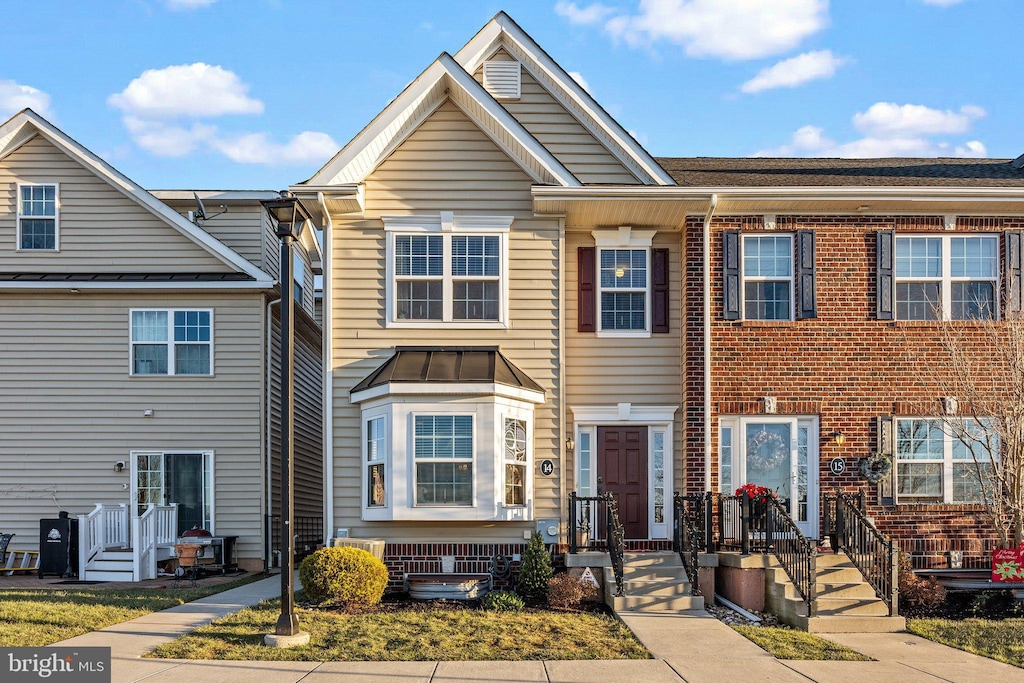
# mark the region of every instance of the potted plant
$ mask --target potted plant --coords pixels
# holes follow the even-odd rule
[[[751,502],[751,519],[750,523],[753,530],[763,530],[769,500],[777,498],[777,494],[769,488],[752,483],[748,483],[736,489],[735,494],[737,496],[749,498]]]

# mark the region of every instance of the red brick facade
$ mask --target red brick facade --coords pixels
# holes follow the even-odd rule
[[[819,445],[820,490],[869,488],[868,511],[882,531],[894,535],[919,567],[947,567],[949,550],[963,550],[965,566],[985,566],[995,540],[977,506],[918,504],[880,505],[880,492],[857,474],[857,461],[877,450],[877,417],[921,414],[921,405],[934,400],[937,414],[939,393],[907,357],[911,345],[919,357],[937,357],[938,324],[918,321],[898,322],[877,320],[875,287],[876,231],[945,233],[943,217],[778,216],[776,232],[815,231],[817,318],[791,321],[728,321],[723,319],[722,231],[726,230],[763,231],[761,216],[715,217],[711,234],[712,338],[711,378],[712,490],[718,491],[718,415],[762,414],[765,395],[777,398],[777,414],[818,415],[822,438]],[[686,422],[687,434],[684,466],[687,492],[701,492],[705,484],[703,397],[702,221],[693,217],[686,227]],[[1023,218],[958,218],[957,232],[1019,230],[1024,228]],[[844,457],[848,469],[841,477],[832,476],[827,464],[833,457]],[[839,447],[825,437],[837,429],[845,433],[846,443]]]

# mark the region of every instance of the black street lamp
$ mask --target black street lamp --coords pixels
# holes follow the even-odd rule
[[[281,611],[274,633],[265,635],[265,644],[277,647],[291,647],[308,644],[310,635],[300,630],[294,607],[294,562],[295,540],[292,522],[294,515],[293,484],[294,466],[292,455],[294,418],[292,406],[294,395],[294,307],[292,262],[294,241],[298,239],[310,217],[296,197],[288,193],[282,193],[281,199],[263,202],[264,206],[277,221],[276,233],[280,240],[280,306],[281,438],[280,442],[281,538]]]

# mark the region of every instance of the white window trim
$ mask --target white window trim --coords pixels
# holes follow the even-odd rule
[[[791,436],[791,458],[795,468],[798,456],[799,440],[798,431],[801,426],[808,428],[807,497],[807,520],[797,522],[808,538],[817,538],[819,530],[820,502],[820,417],[816,415],[792,415],[746,414],[720,417],[718,429],[719,438],[718,458],[721,453],[721,432],[728,427],[733,430],[731,467],[733,490],[719,492],[726,495],[733,495],[735,489],[749,482],[748,474],[746,470],[746,444],[744,431],[747,423],[770,424],[793,424],[793,430]],[[796,521],[795,506],[798,502],[794,491],[791,497],[791,513]],[[719,475],[721,471],[721,462],[719,462]]]
[[[999,233],[954,233],[950,234],[932,233],[898,233],[894,235],[893,254],[893,297],[894,315],[898,309],[895,294],[896,288],[900,283],[938,282],[940,286],[940,303],[942,316],[941,320],[948,321],[952,319],[952,284],[967,282],[990,282],[993,287],[994,301],[993,320],[999,320],[1000,300],[1001,267],[999,256],[1001,246]],[[996,239],[996,275],[991,278],[953,277],[951,273],[952,256],[951,243],[952,239],[977,238],[988,237]],[[896,254],[898,241],[904,238],[926,238],[939,239],[941,243],[941,277],[896,276]]]
[[[533,479],[532,475],[534,459],[533,434],[533,423],[532,414],[528,414],[524,411],[503,410],[498,414],[499,428],[495,430],[501,455],[499,465],[501,469],[501,476],[495,478],[499,481],[498,498],[499,505],[507,511],[506,516],[510,518],[519,517],[533,506]],[[525,461],[509,460],[506,456],[505,451],[504,432],[506,420],[518,420],[524,422],[526,433],[526,456]],[[524,467],[524,504],[510,504],[505,501],[506,477],[506,466],[511,464]]]
[[[615,230],[596,230],[592,232],[595,241],[596,313],[596,336],[611,338],[650,338],[652,331],[651,315],[652,293],[652,275],[651,252],[655,230],[635,230],[628,226],[622,226]],[[627,250],[641,250],[645,251],[646,279],[644,290],[645,298],[645,326],[643,330],[605,330],[602,326],[602,295],[605,290],[601,285],[601,251],[610,249]],[[640,290],[633,288],[609,288],[607,292],[628,293],[636,293]]]
[[[60,218],[61,206],[60,183],[54,182],[52,183],[17,183],[16,188],[17,216],[16,221],[16,251],[22,253],[38,253],[51,254],[60,251]],[[54,249],[23,249],[21,245],[22,233],[22,218],[48,218],[50,217],[26,216],[22,213],[22,187],[54,187],[55,200],[54,229],[55,234]]]
[[[134,308],[129,310],[128,331],[129,340],[128,345],[129,375],[140,377],[184,377],[188,378],[211,377],[215,375],[215,331],[214,308]],[[173,316],[175,312],[208,312],[210,316],[210,342],[175,342],[173,338],[174,326]],[[206,343],[210,346],[210,365],[209,372],[205,374],[185,374],[179,375],[174,372],[174,348],[177,343],[185,345],[194,345]],[[132,319],[135,312],[155,312],[168,313],[168,342],[135,342],[133,338]],[[168,348],[168,370],[167,374],[143,373],[134,373],[134,348],[136,344],[166,344]]]
[[[896,481],[893,487],[894,499],[897,504],[922,505],[950,504],[965,505],[982,505],[977,501],[958,501],[953,499],[953,474],[954,464],[976,464],[974,459],[957,460],[953,459],[953,444],[957,439],[942,418],[931,416],[902,416],[894,418],[893,451],[893,468]],[[899,455],[899,422],[913,420],[937,421],[943,433],[943,455],[941,459],[912,459],[900,460]],[[941,464],[941,500],[936,500],[935,496],[899,493],[898,488],[898,467],[900,463],[909,464]]]
[[[406,329],[508,329],[510,324],[509,301],[509,235],[514,216],[457,216],[452,212],[441,212],[435,215],[382,216],[386,238],[385,296],[386,300],[385,322],[387,328]],[[443,320],[397,320],[397,294],[395,266],[395,236],[414,234],[441,234],[443,238],[443,275],[434,279],[443,282]],[[497,235],[499,239],[500,264],[498,320],[457,320],[452,318],[454,282],[465,278],[451,276],[452,245],[451,235]],[[490,278],[481,277],[468,279],[479,280]]]
[[[293,281],[292,292],[292,298],[302,307],[306,288],[305,283],[305,262],[300,252],[297,249],[293,251],[292,276]]]
[[[162,457],[178,455],[202,455],[204,459],[204,470],[203,495],[206,496],[207,482],[209,491],[210,525],[207,530],[216,536],[216,462],[215,451],[210,449],[162,450],[133,450],[129,452],[130,466],[130,480],[129,506],[132,517],[138,517],[138,457],[146,455],[158,455]],[[209,464],[209,482],[205,481],[207,460]]]
[[[741,236],[740,261],[740,295],[741,319],[745,320],[777,322],[795,321],[796,294],[795,289],[796,276],[794,272],[796,268],[795,243],[795,232],[743,232]],[[746,273],[744,256],[745,250],[745,243],[748,237],[752,238],[765,237],[788,237],[790,242],[790,273],[788,278],[776,276],[748,276]],[[746,318],[746,291],[745,284],[749,282],[779,282],[788,281],[790,297],[789,318],[778,319],[768,318]]]
[[[361,425],[362,451],[361,459],[362,467],[362,506],[364,510],[378,510],[390,508],[393,493],[391,489],[391,481],[392,439],[390,413],[380,410],[363,412]],[[383,459],[368,460],[368,423],[376,419],[382,419],[384,424],[384,455]],[[372,465],[383,464],[385,490],[384,503],[380,505],[371,505],[369,498],[370,470]]]
[[[450,510],[473,509],[478,507],[478,487],[477,483],[478,457],[480,440],[478,420],[476,411],[457,411],[421,409],[410,412],[408,419],[407,434],[410,471],[409,477],[410,485],[409,500],[413,508],[421,509],[425,508],[432,509]],[[451,463],[458,464],[467,462],[466,458],[433,458],[417,460],[415,452],[415,421],[417,417],[436,417],[439,416],[467,416],[471,418],[472,424],[472,456],[468,461],[472,466],[471,478],[472,482],[470,501],[469,505],[461,504],[432,504],[420,503],[417,498],[416,489],[418,483],[416,475],[416,466],[419,462],[428,463]]]

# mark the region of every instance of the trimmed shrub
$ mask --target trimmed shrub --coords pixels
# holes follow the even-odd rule
[[[517,592],[525,598],[540,601],[546,598],[548,583],[553,574],[551,559],[540,534],[535,532],[532,536],[522,556],[519,575],[517,581]]]
[[[583,601],[591,601],[597,599],[597,589],[590,583],[584,583],[566,573],[559,573],[550,579],[548,583],[547,601],[550,606],[559,609],[578,609]]]
[[[525,602],[520,596],[513,592],[509,591],[493,591],[485,594],[481,600],[481,604],[484,609],[492,611],[505,612],[513,612],[521,610],[525,607]]]
[[[932,577],[924,579],[913,573],[911,558],[907,553],[899,552],[899,596],[900,606],[915,607],[926,609],[934,609],[944,602],[947,590]]]
[[[388,582],[388,572],[383,562],[365,550],[348,547],[329,547],[320,549],[303,559],[299,569],[299,576],[306,595],[315,602],[344,606],[372,606],[380,602]]]

